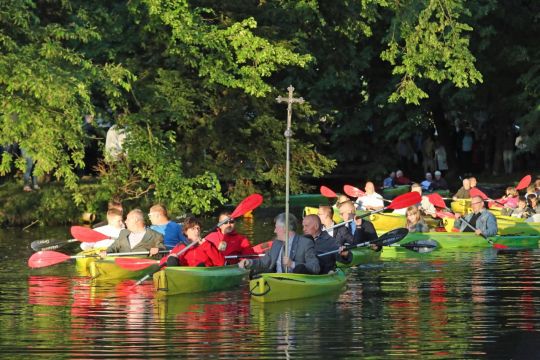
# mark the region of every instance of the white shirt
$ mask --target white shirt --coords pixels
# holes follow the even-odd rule
[[[146,232],[146,230],[145,230],[141,232],[131,232],[128,236],[128,238],[131,249],[135,248],[142,240]]]
[[[108,248],[114,241],[114,240],[118,238],[119,234],[122,229],[118,229],[109,225],[106,225],[92,229],[109,237],[109,239],[102,240],[95,242],[82,242],[80,246],[82,250],[88,250],[96,248]]]
[[[374,193],[369,195],[367,194],[358,198],[356,202],[359,206],[361,210],[366,210],[366,206],[375,207],[380,207],[380,208],[384,207],[383,199],[381,195],[375,192]]]

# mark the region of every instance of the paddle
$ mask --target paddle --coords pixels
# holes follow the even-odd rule
[[[436,242],[432,240],[419,240],[417,241],[411,242],[403,244],[395,244],[391,246],[393,246],[402,247],[408,250],[414,251],[420,253],[425,253],[433,251],[438,246]]]
[[[405,208],[419,203],[421,202],[421,195],[416,192],[408,192],[397,197],[387,206],[381,209],[369,212],[366,213],[355,218],[364,218],[376,213],[378,213],[388,209],[392,209],[392,210]],[[355,220],[356,219],[349,219],[351,220],[344,221],[333,226],[325,229],[327,231],[344,225]]]
[[[144,269],[149,267],[153,265],[159,265],[160,261],[159,260],[131,258],[116,258],[115,261],[116,264],[125,269],[132,271],[136,271]],[[226,260],[244,258],[252,258],[261,257],[265,254],[247,254],[245,255],[229,255],[224,257]]]
[[[343,189],[346,195],[357,198],[365,195],[365,192],[351,185],[344,185]]]
[[[248,212],[253,210],[263,203],[263,197],[259,194],[252,194],[243,199],[237,206],[231,214],[230,216],[224,219],[215,226],[215,229],[227,222],[243,215]],[[155,271],[146,275],[142,278],[136,282],[134,286],[137,286],[149,278],[155,273],[159,271],[166,266],[166,260],[161,262],[159,268]],[[190,248],[196,244],[196,242],[192,242],[180,251],[174,254],[177,256],[180,256]]]
[[[320,192],[324,197],[331,198],[335,198],[339,197],[337,195],[334,191],[329,188],[325,186],[321,186],[320,188]]]
[[[84,258],[97,258],[101,257],[97,254],[87,255],[75,255],[71,256],[66,254],[54,251],[40,251],[33,254],[28,260],[28,266],[32,268],[40,268],[49,266],[64,262],[71,259]],[[110,254],[107,256],[124,256],[145,255],[149,255],[148,251],[143,252],[134,252],[116,253]],[[160,251],[160,253],[168,253],[168,251]]]
[[[102,240],[108,239],[110,237],[91,229],[85,227],[79,226],[71,226],[71,233],[74,238],[75,239],[63,240],[45,239],[33,241],[30,245],[34,251],[55,250],[71,243],[80,241],[83,242],[96,242]]]
[[[520,190],[527,188],[530,184],[532,180],[532,179],[531,175],[526,175],[521,179],[515,189],[519,191]]]
[[[364,247],[372,245],[381,246],[388,246],[401,240],[408,234],[408,229],[404,228],[398,228],[387,232],[376,239],[369,241],[353,245],[349,245],[345,246],[345,250],[349,250],[354,249],[360,247]],[[327,255],[334,254],[341,251],[337,249],[316,255],[319,257],[322,257]]]

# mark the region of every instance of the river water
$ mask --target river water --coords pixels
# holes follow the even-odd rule
[[[40,269],[29,269],[26,262],[31,255],[30,241],[44,238],[68,238],[68,229],[36,229],[23,232],[18,229],[6,229],[0,236],[0,327],[0,357],[5,358],[105,359],[118,358],[214,358],[221,357],[254,359],[269,358],[366,358],[374,359],[403,358],[433,359],[540,358],[540,251],[498,251],[493,249],[420,256],[401,252],[399,257],[380,258],[348,270],[348,286],[343,292],[324,298],[263,305],[250,301],[247,285],[228,291],[186,296],[155,297],[150,282],[133,290],[131,281],[95,284],[88,278],[78,276],[70,262]],[[268,240],[273,234],[272,218],[266,214],[237,223],[238,228],[257,243]]]

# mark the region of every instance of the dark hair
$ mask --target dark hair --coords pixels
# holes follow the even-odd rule
[[[188,217],[184,220],[183,225],[183,234],[186,235],[187,230],[196,226],[202,227],[202,225],[200,221],[197,218],[193,217]]]

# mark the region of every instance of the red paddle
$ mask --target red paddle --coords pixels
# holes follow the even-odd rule
[[[259,193],[250,195],[240,202],[230,216],[217,224],[216,227],[218,227],[223,224],[230,220],[241,216],[248,212],[253,210],[259,206],[263,202],[263,198]],[[166,266],[166,257],[160,261],[160,267],[155,271],[146,275],[135,283],[135,286],[139,285],[143,282],[149,278],[153,276],[153,274],[159,271]],[[188,250],[191,246],[195,246],[196,242],[192,242],[181,250],[175,254],[179,256]]]
[[[325,186],[321,186],[320,188],[320,192],[324,197],[331,198],[337,198],[337,194],[332,190],[329,188]]]
[[[144,269],[149,267],[153,265],[159,265],[161,261],[157,260],[139,258],[116,258],[115,261],[116,264],[125,269],[132,271],[136,271]],[[252,258],[264,256],[264,254],[247,254],[245,255],[233,255],[225,256],[225,260],[231,259],[248,258]]]
[[[351,197],[360,197],[365,195],[365,192],[351,185],[344,185],[343,189],[346,195],[350,196]]]
[[[40,268],[49,266],[64,262],[71,259],[84,258],[99,258],[99,255],[95,254],[89,255],[75,255],[71,256],[66,254],[54,251],[40,251],[35,253],[29,258],[28,262],[28,266],[32,268]],[[147,255],[150,253],[147,251],[145,252],[136,252],[114,253],[107,256],[128,256],[143,255]]]
[[[531,175],[526,175],[526,176],[522,178],[516,187],[516,190],[521,190],[527,188],[530,184],[532,180],[532,179]]]
[[[273,241],[271,240],[257,245],[253,247],[254,252],[258,254],[262,254],[266,252],[271,248],[272,244]]]
[[[71,226],[71,235],[76,239],[82,242],[96,242],[102,240],[108,239],[110,237],[99,232],[89,228],[81,226]]]

